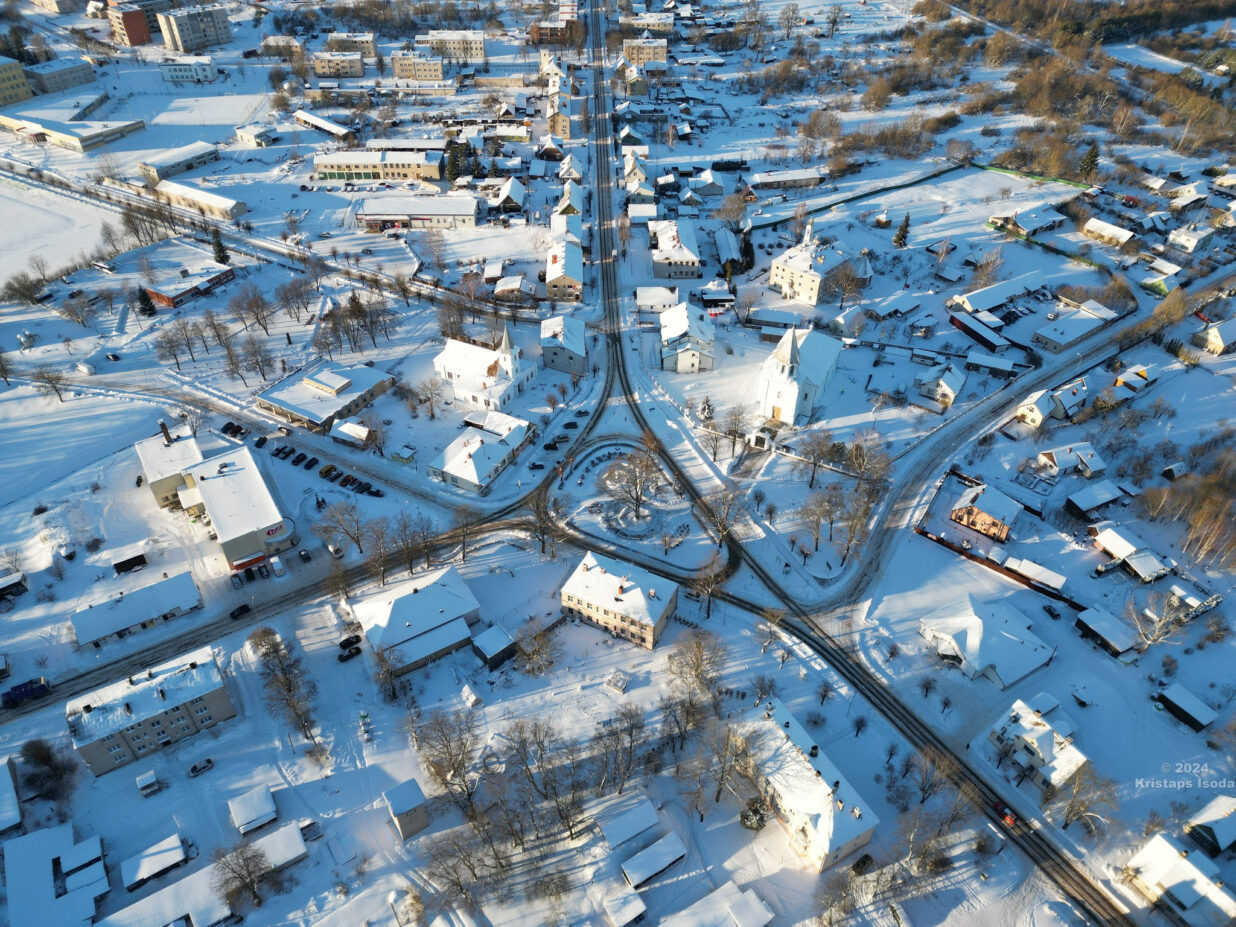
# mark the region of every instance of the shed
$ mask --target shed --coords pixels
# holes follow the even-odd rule
[[[656,825],[659,819],[656,809],[646,797],[641,796],[635,804],[599,820],[599,826],[606,841],[612,849],[616,849]]]
[[[1179,683],[1174,683],[1151,698],[1157,702],[1172,715],[1195,731],[1199,732],[1212,723],[1218,714],[1198,697]]]
[[[125,887],[129,891],[134,891],[151,879],[184,863],[187,859],[181,839],[180,834],[173,834],[121,862],[121,872]]]
[[[1236,796],[1218,795],[1184,824],[1184,830],[1212,859],[1236,844]]]
[[[625,879],[630,886],[637,889],[642,885],[685,857],[686,849],[680,837],[676,833],[671,832],[644,850],[636,854],[624,862],[621,867]]]
[[[494,671],[514,655],[516,651],[516,643],[509,633],[501,626],[494,624],[488,628],[472,638],[472,650],[490,671]]]
[[[277,819],[276,806],[269,786],[263,784],[229,801],[228,805],[231,820],[243,836]]]
[[[383,795],[400,838],[405,841],[426,828],[430,824],[426,799],[422,789],[413,777],[386,791]]]
[[[603,906],[608,917],[613,927],[621,927],[642,921],[646,912],[646,908],[640,896],[628,886],[623,885],[612,895],[605,899]]]
[[[1088,608],[1079,613],[1075,621],[1075,626],[1083,637],[1094,641],[1112,656],[1117,657],[1133,648],[1136,642],[1136,636],[1130,627],[1111,613],[1099,608]]]

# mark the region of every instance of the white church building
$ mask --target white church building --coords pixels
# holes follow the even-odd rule
[[[453,398],[483,409],[502,411],[529,385],[536,375],[536,365],[522,361],[522,351],[514,345],[508,324],[497,348],[489,348],[449,338],[442,351],[434,358],[433,365],[438,376],[451,387]]]
[[[815,329],[787,329],[773,352],[763,363],[757,381],[754,396],[759,405],[759,413],[763,418],[792,426],[805,425],[811,420],[813,411],[835,373],[842,348],[840,341]]]

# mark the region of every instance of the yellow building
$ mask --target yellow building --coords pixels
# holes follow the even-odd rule
[[[412,179],[441,180],[442,156],[441,152],[425,151],[367,150],[347,150],[314,156],[314,171],[317,178],[325,180],[408,180]]]
[[[649,62],[656,62],[667,63],[668,44],[666,39],[636,38],[636,39],[624,39],[622,53],[628,64],[640,67]]]
[[[312,66],[315,75],[319,77],[363,77],[365,69],[363,56],[355,52],[316,52],[312,57]]]
[[[0,106],[6,106],[32,97],[32,91],[20,63],[12,58],[0,56]]]
[[[365,57],[373,57],[377,54],[373,33],[332,33],[327,40],[327,47],[332,51],[358,53]]]
[[[396,79],[423,81],[441,81],[444,77],[442,57],[421,55],[411,51],[397,51],[391,54],[390,60],[393,75]]]
[[[679,587],[671,581],[658,577],[624,561],[616,560],[588,552],[561,589],[561,607],[564,615],[581,619],[611,633],[648,649],[653,648],[676,608]]]
[[[415,37],[415,44],[418,49],[427,50],[446,59],[457,61],[478,62],[485,58],[484,34],[481,30],[433,30]]]

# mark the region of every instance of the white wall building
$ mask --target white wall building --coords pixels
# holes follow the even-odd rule
[[[399,674],[409,672],[468,644],[471,639],[470,628],[480,622],[480,605],[459,573],[452,566],[443,569],[415,576],[408,580],[386,586],[376,593],[363,597],[350,607],[372,647],[387,654]]]
[[[536,366],[522,362],[522,351],[515,347],[508,324],[504,330],[502,339],[496,350],[448,338],[444,349],[433,359],[434,368],[440,378],[450,386],[454,398],[471,404],[479,408],[502,411],[532,382],[536,374]]]
[[[547,368],[581,376],[587,372],[587,331],[585,323],[581,319],[568,315],[559,315],[541,321],[540,339],[543,365]]]
[[[807,424],[836,370],[842,347],[841,341],[814,329],[789,329],[782,336],[775,350],[764,362],[757,380],[754,397],[763,418],[794,426]]]
[[[428,465],[428,475],[432,478],[485,495],[492,481],[513,461],[532,435],[532,428],[527,421],[496,411],[471,413],[465,421],[465,429]]]
[[[1028,701],[1018,699],[990,730],[989,739],[1000,753],[1044,793],[1059,789],[1087,763],[1087,758],[1073,743],[1075,725],[1053,696],[1040,692]]]
[[[653,220],[648,223],[653,274],[657,278],[697,278],[701,276],[701,258],[694,227],[688,223],[671,220]]]
[[[684,302],[665,310],[660,316],[661,334],[661,369],[683,373],[693,373],[715,369],[714,335],[715,330],[712,318],[704,310]]]
[[[770,268],[769,286],[788,300],[806,306],[818,305],[829,281],[842,266],[848,264],[863,285],[870,282],[870,269],[865,257],[860,266],[851,255],[836,247],[826,247],[815,237],[813,222],[809,219],[801,241],[774,258]]]
[[[676,608],[679,587],[673,582],[654,575],[630,563],[588,552],[561,588],[561,604],[564,615],[578,617],[610,633],[652,650]]]

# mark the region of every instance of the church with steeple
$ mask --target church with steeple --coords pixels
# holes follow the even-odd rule
[[[522,350],[515,345],[509,324],[504,327],[501,341],[495,349],[449,338],[443,349],[433,360],[435,372],[451,390],[453,398],[481,409],[502,411],[532,382],[536,374],[536,365],[523,362]]]
[[[835,373],[842,346],[840,341],[815,329],[790,329],[785,332],[774,351],[764,362],[759,373],[755,392],[760,414],[764,419],[792,426],[806,425],[810,422],[824,392]]]

